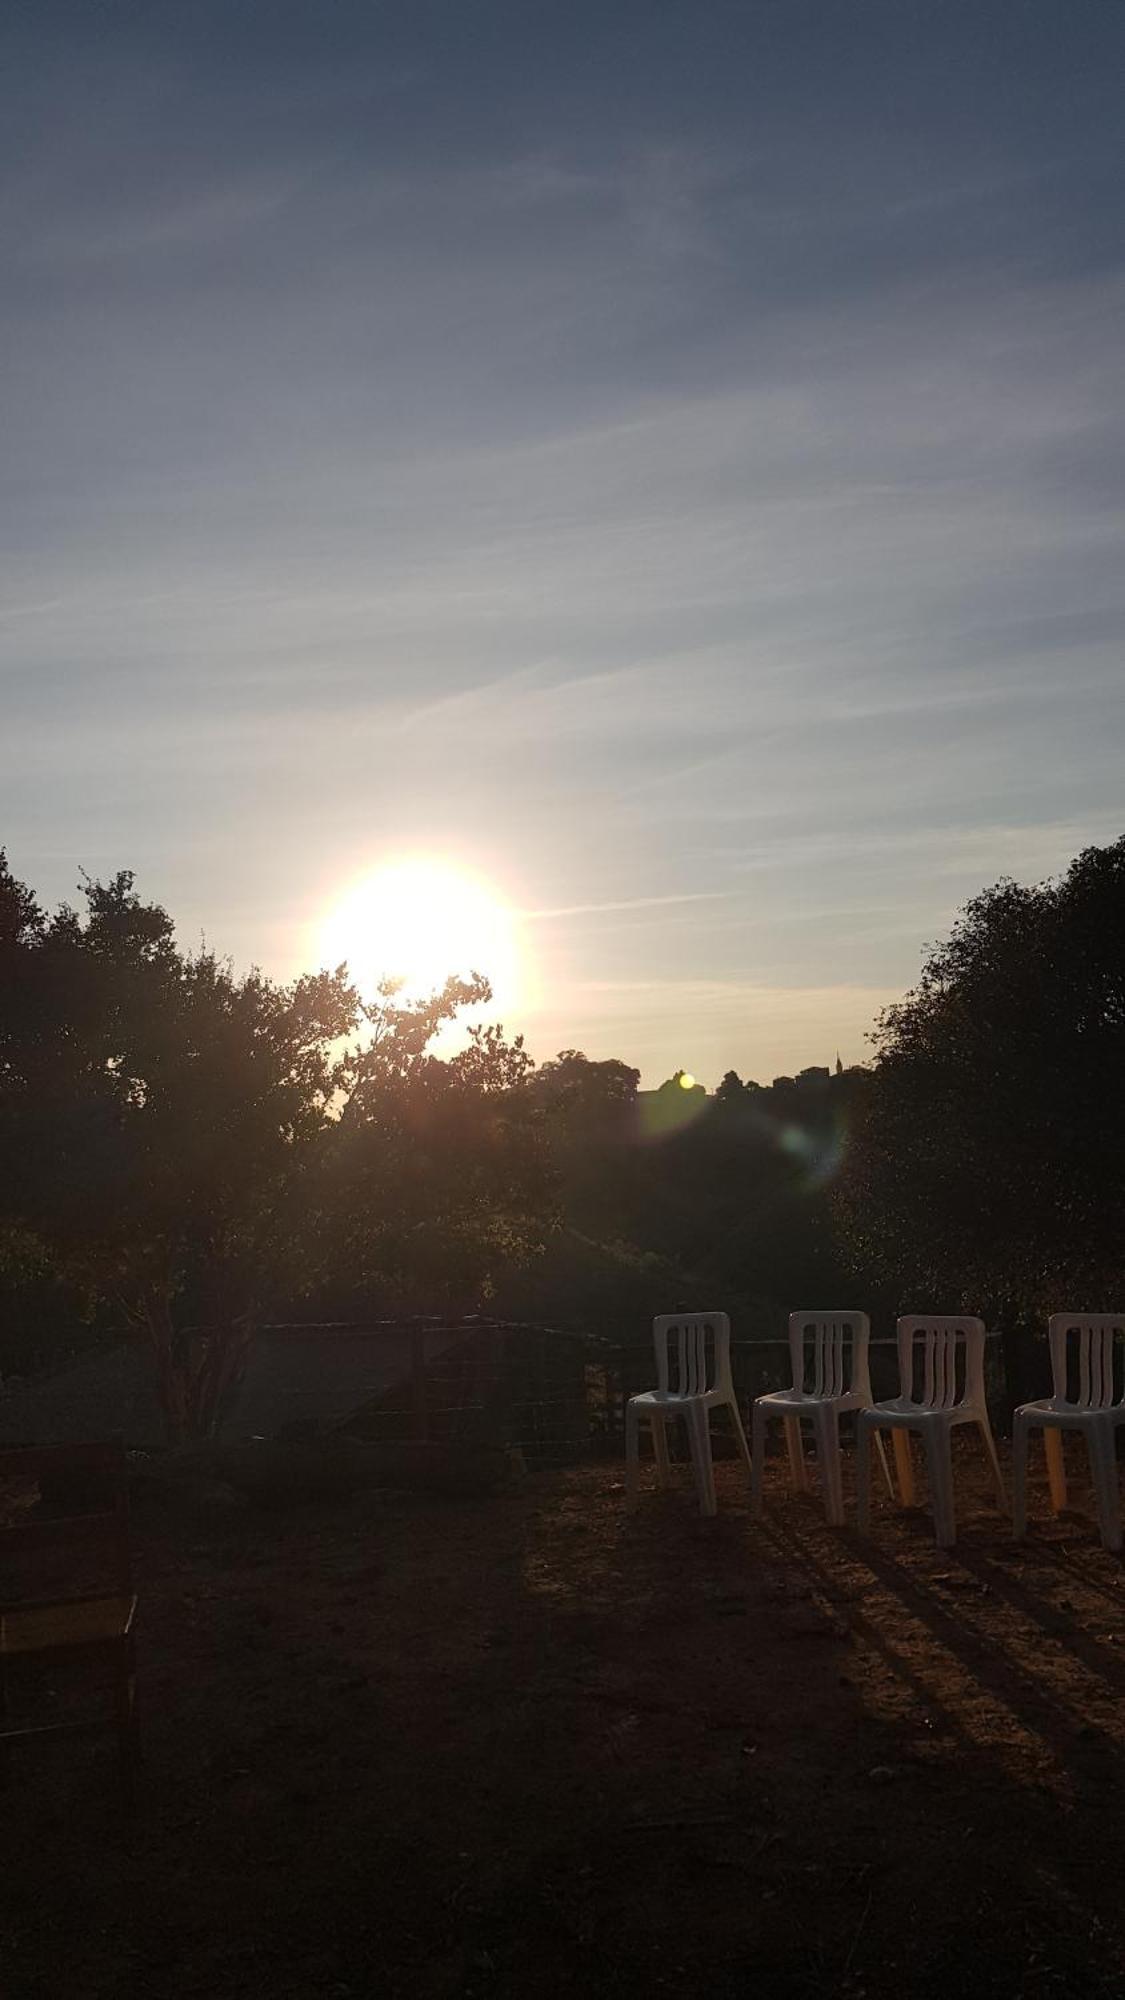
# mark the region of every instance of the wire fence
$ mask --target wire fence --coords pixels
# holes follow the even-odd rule
[[[625,1407],[630,1396],[653,1385],[655,1372],[651,1332],[645,1327],[625,1338],[525,1323],[479,1319],[419,1320],[301,1329],[330,1339],[333,1332],[379,1340],[380,1334],[408,1337],[408,1364],[389,1386],[367,1399],[334,1426],[375,1441],[502,1446],[540,1460],[616,1454],[623,1448]],[[756,1396],[790,1384],[788,1339],[783,1337],[731,1339],[734,1386],[745,1409]],[[877,1400],[898,1393],[896,1342],[892,1336],[871,1340],[872,1387]],[[998,1335],[991,1335],[987,1347],[989,1392],[1002,1399],[1004,1387]]]

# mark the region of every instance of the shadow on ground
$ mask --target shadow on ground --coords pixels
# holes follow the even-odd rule
[[[138,1525],[146,1775],[134,1824],[121,1821],[108,1746],[25,1751],[4,1794],[4,2000],[346,1996],[563,1995],[665,1991],[786,1995],[1125,1994],[1125,1933],[1116,1863],[1125,1775],[1125,1574],[1080,1514],[1039,1524],[1023,1550],[1011,1545],[969,1447],[957,1460],[961,1536],[955,1552],[934,1549],[926,1514],[878,1508],[872,1540],[826,1529],[814,1498],[793,1498],[771,1464],[766,1519],[752,1525],[737,1464],[719,1466],[720,1517],[701,1522],[686,1487],[625,1512],[619,1474],[602,1466],[539,1476],[500,1498],[464,1503],[372,1495],[336,1507],[263,1515],[243,1505],[142,1512]]]

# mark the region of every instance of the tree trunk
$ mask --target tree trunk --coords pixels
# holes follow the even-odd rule
[[[195,1337],[200,1344],[197,1364],[193,1372],[190,1414],[194,1437],[209,1440],[217,1435],[229,1399],[241,1380],[254,1329],[249,1317],[240,1317],[203,1330]]]
[[[153,1351],[158,1396],[170,1445],[207,1441],[217,1434],[229,1398],[240,1380],[254,1330],[250,1317],[241,1317],[209,1328],[179,1330],[175,1327],[168,1295],[153,1291],[142,1302],[140,1314]]]
[[[166,1293],[154,1290],[146,1294],[141,1304],[140,1315],[152,1348],[156,1373],[157,1392],[170,1444],[183,1444],[189,1436],[187,1407],[182,1372],[178,1364],[176,1331],[173,1323],[169,1298]]]

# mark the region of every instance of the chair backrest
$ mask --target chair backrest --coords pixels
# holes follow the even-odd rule
[[[1049,1340],[1055,1401],[1083,1409],[1096,1410],[1120,1406],[1125,1400],[1125,1313],[1056,1313],[1049,1318]]]
[[[730,1322],[725,1312],[658,1315],[653,1324],[658,1385],[661,1391],[689,1395],[704,1394],[714,1390],[732,1392],[730,1356]]]
[[[78,1579],[82,1563],[96,1566],[100,1586],[124,1595],[132,1592],[126,1461],[120,1442],[12,1449],[0,1452],[0,1601],[8,1605],[64,1602],[77,1593],[66,1585]],[[32,1557],[29,1587],[20,1557]],[[88,1587],[77,1595],[90,1596]]]
[[[788,1331],[794,1392],[835,1399],[857,1390],[870,1401],[869,1353],[870,1327],[868,1315],[859,1311],[839,1310],[820,1312],[794,1312],[789,1316]]]
[[[896,1324],[901,1396],[923,1408],[947,1410],[967,1404],[983,1407],[985,1399],[984,1382],[984,1321],[972,1316],[914,1315],[901,1317]]]

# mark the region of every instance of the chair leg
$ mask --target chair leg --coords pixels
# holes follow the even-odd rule
[[[913,1507],[916,1503],[916,1493],[913,1460],[910,1434],[906,1429],[895,1427],[892,1433],[892,1442],[900,1503],[903,1508]]]
[[[870,1526],[870,1451],[871,1435],[876,1426],[867,1420],[864,1411],[857,1415],[857,1523],[860,1533],[868,1534]]]
[[[827,1524],[838,1527],[844,1524],[841,1457],[840,1451],[838,1417],[834,1411],[825,1409],[816,1412],[813,1419],[815,1441],[824,1495]]]
[[[658,1484],[662,1490],[667,1490],[672,1483],[667,1441],[666,1419],[663,1414],[654,1412],[651,1419],[651,1429]]]
[[[762,1509],[763,1468],[765,1445],[766,1409],[757,1399],[752,1406],[751,1486],[751,1509],[753,1517],[760,1517]]]
[[[979,1420],[978,1425],[989,1459],[998,1494],[998,1502],[1002,1511],[1008,1511],[1008,1501],[996,1446],[987,1414]]]
[[[1055,1426],[1044,1426],[1044,1441],[1051,1506],[1056,1515],[1064,1511],[1067,1505],[1067,1481],[1065,1463],[1064,1432]]]
[[[1012,1479],[1013,1485],[1012,1516],[1013,1536],[1019,1541],[1026,1535],[1027,1520],[1026,1499],[1027,1469],[1030,1425],[1026,1419],[1016,1415],[1013,1427]],[[1045,1437],[1050,1438],[1051,1432],[1046,1430]]]
[[[737,1400],[732,1397],[729,1408],[741,1457],[752,1486],[753,1476],[752,1458]]]
[[[625,1411],[626,1483],[626,1497],[629,1502],[635,1502],[639,1492],[639,1414],[635,1405],[628,1403]]]
[[[800,1418],[784,1418],[784,1427],[793,1489],[798,1492],[806,1492],[808,1488],[808,1478],[804,1455]]]
[[[1103,1546],[1114,1552],[1119,1552],[1122,1545],[1122,1532],[1115,1441],[1112,1429],[1100,1422],[1090,1424],[1086,1432],[1089,1457],[1094,1483],[1099,1524]]]
[[[691,1408],[686,1418],[701,1515],[714,1516],[717,1510],[710,1436],[709,1410],[702,1403]]]
[[[929,1425],[925,1435],[925,1444],[935,1536],[938,1546],[952,1547],[956,1539],[956,1529],[952,1474],[951,1432],[947,1426]]]
[[[888,1460],[883,1436],[881,1431],[875,1431],[875,1444],[888,1494],[892,1501],[895,1499],[895,1487]]]

